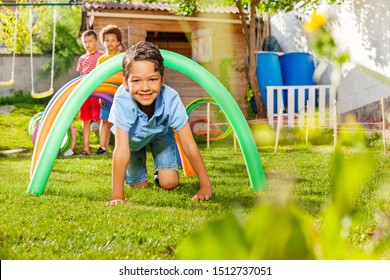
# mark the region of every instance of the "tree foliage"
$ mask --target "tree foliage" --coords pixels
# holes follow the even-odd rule
[[[78,41],[77,37],[81,19],[81,12],[79,7],[75,7],[71,8],[68,7],[64,8],[57,8],[57,13],[55,51],[55,63],[54,67],[55,78],[68,71],[72,67],[75,57],[85,52],[82,46]],[[33,39],[36,49],[42,53],[52,53],[53,27],[53,14],[51,9],[47,8],[41,12],[40,16],[41,20],[38,21],[33,31]],[[39,72],[39,76],[42,77],[50,75],[51,69],[51,60],[43,65]]]
[[[323,0],[303,0],[305,1],[299,0],[261,0],[258,6],[259,12],[262,14],[267,14],[271,15],[276,13],[280,11],[289,12],[297,9],[303,13],[312,11],[318,8],[322,4]],[[330,5],[336,4],[340,4],[344,2],[344,0],[326,0],[326,3]]]
[[[14,11],[6,7],[0,7],[0,20],[1,24],[0,31],[0,43],[8,47],[9,53],[12,53],[14,50],[14,45],[15,23],[16,19]],[[17,21],[16,32],[16,54],[26,53],[29,45],[28,42],[29,38],[28,23],[28,13],[26,9],[18,9]]]

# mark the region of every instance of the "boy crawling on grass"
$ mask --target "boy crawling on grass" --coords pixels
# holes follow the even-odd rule
[[[110,206],[128,202],[124,197],[124,183],[140,188],[148,187],[148,181],[146,167],[146,146],[149,145],[155,164],[155,170],[159,186],[167,190],[175,189],[179,184],[179,177],[177,161],[176,144],[173,130],[177,131],[185,153],[189,160],[199,180],[200,190],[192,197],[192,201],[209,200],[212,195],[212,186],[206,170],[204,162],[192,135],[185,108],[177,92],[170,87],[164,84],[164,71],[163,58],[157,46],[149,42],[143,41],[134,45],[126,51],[123,61],[123,69],[124,79],[115,96],[109,117],[109,121],[113,124],[112,130],[115,135],[115,147],[112,162],[112,191],[111,200],[106,203]]]

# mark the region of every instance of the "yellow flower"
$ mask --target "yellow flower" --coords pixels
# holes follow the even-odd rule
[[[311,20],[310,21],[305,23],[304,26],[305,31],[308,32],[314,32],[322,28],[325,24],[327,19],[327,15],[323,13],[318,13],[315,11],[312,16]]]

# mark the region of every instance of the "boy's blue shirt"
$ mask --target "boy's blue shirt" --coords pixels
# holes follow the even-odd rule
[[[145,146],[156,137],[164,135],[173,129],[178,130],[184,127],[188,120],[186,110],[177,91],[166,85],[162,86],[160,93],[157,97],[155,105],[155,112],[149,120],[147,115],[139,109],[137,102],[131,96],[128,90],[122,84],[115,94],[111,110],[108,121],[113,124],[112,131],[115,134],[116,129],[119,128],[129,132],[130,150],[137,151]]]

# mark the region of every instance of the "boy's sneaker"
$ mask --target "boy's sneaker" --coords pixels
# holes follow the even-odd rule
[[[95,153],[97,155],[103,155],[108,153],[108,152],[105,148],[99,147]]]

